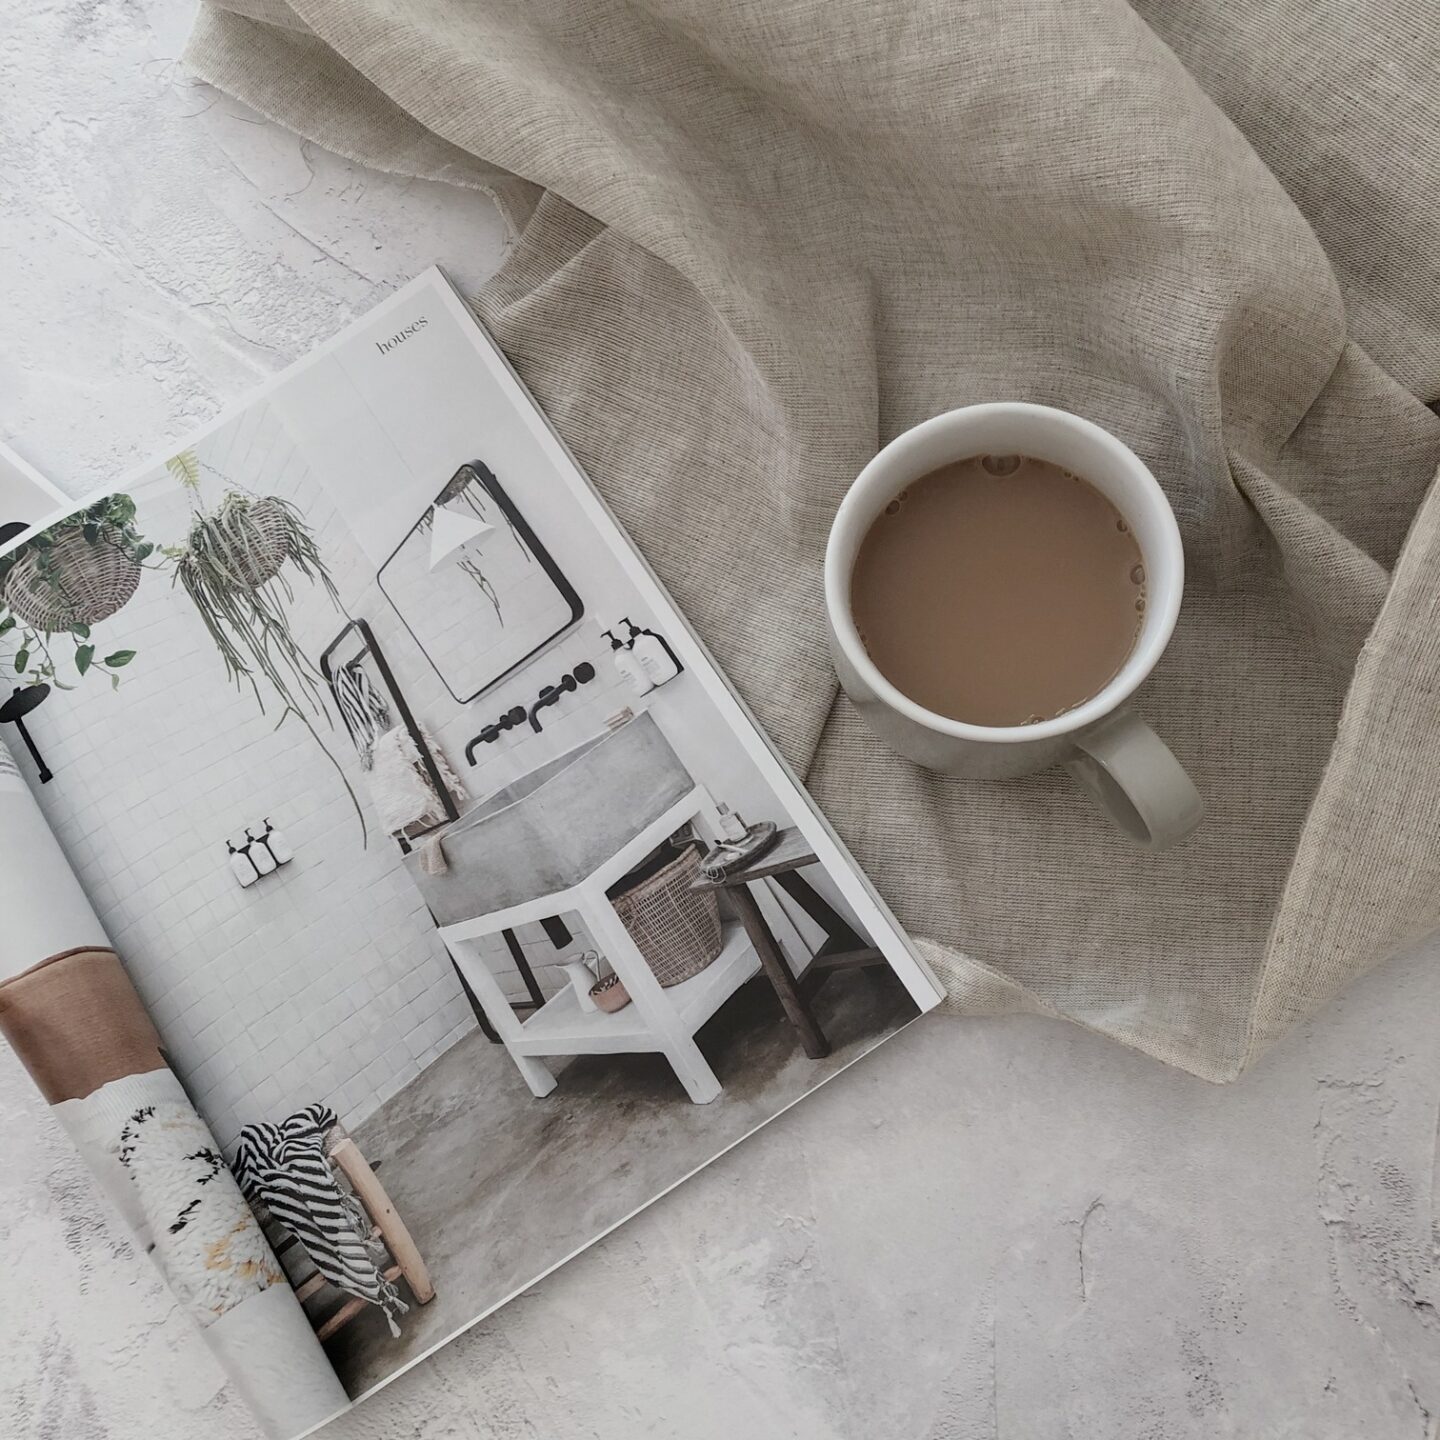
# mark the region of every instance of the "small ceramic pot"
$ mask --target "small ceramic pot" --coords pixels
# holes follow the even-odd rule
[[[617,975],[612,974],[602,979],[592,986],[589,993],[597,1008],[607,1013],[614,1013],[632,1002],[625,986]]]

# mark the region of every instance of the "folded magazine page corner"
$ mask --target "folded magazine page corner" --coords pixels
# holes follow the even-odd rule
[[[0,551],[0,896],[7,916],[0,1029],[270,1435],[302,1435],[505,1302],[940,1001],[935,980],[755,725],[463,302],[432,270],[264,390],[114,488]]]

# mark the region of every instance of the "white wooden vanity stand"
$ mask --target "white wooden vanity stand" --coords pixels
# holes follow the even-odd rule
[[[442,927],[439,933],[475,997],[535,1096],[544,1097],[558,1082],[540,1057],[564,1055],[657,1052],[664,1054],[693,1102],[703,1104],[715,1099],[723,1089],[693,1038],[696,1032],[743,983],[760,971],[760,958],[739,922],[726,920],[721,955],[700,973],[670,988],[661,987],[606,895],[608,889],[674,832],[691,822],[703,839],[713,840],[719,833],[715,804],[703,786],[694,788],[578,884],[481,917]],[[479,950],[479,939],[530,922],[577,911],[631,997],[632,1004],[612,1014],[582,1011],[569,984],[524,1020],[516,1014]]]

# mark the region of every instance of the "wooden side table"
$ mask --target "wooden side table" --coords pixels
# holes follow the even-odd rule
[[[818,860],[799,830],[790,826],[781,832],[775,845],[751,863],[714,882],[702,876],[692,883],[692,889],[724,891],[734,908],[789,1019],[799,1033],[805,1053],[812,1058],[824,1058],[831,1048],[811,1009],[810,999],[834,970],[888,963],[881,951],[869,945],[839,913],[797,872]],[[751,884],[771,878],[824,931],[827,937],[801,981],[797,983],[771,930],[749,888]]]

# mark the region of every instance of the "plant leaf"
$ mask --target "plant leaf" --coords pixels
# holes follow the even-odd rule
[[[112,690],[118,690],[120,682],[120,677],[116,674],[110,674],[110,679],[112,686]]]
[[[96,650],[94,644],[84,644],[77,647],[75,654],[75,664],[77,672],[82,676],[89,670]]]
[[[27,668],[30,656],[29,649],[22,648],[14,658],[14,669],[16,673],[23,673]]]
[[[184,450],[166,460],[166,468],[175,479],[186,489],[198,489],[200,478],[199,462],[195,450]]]
[[[0,621],[0,635],[3,635],[16,626],[17,622],[13,615],[9,615]]]
[[[72,635],[78,639],[83,640],[89,639],[91,633],[90,626],[81,622],[76,622],[70,626],[70,631]]]
[[[106,656],[103,662],[109,668],[119,668],[129,664],[134,659],[137,652],[133,650],[121,650]]]

